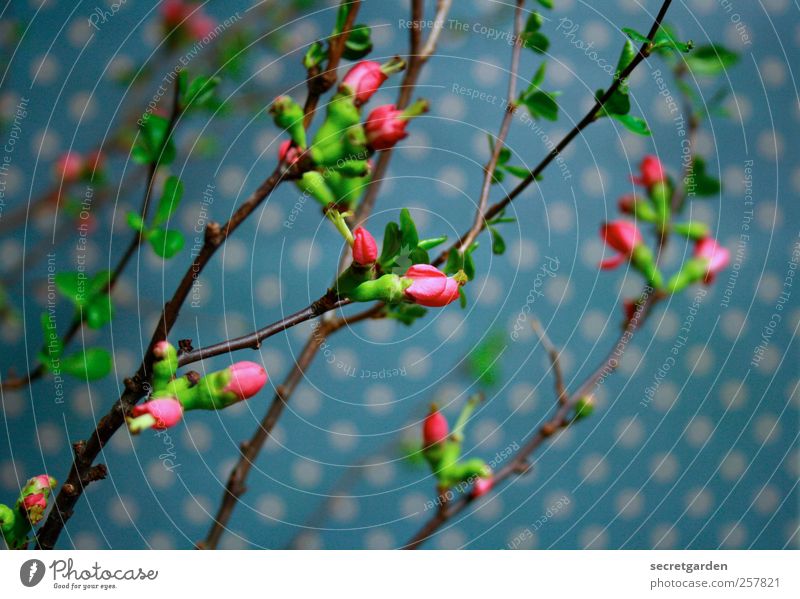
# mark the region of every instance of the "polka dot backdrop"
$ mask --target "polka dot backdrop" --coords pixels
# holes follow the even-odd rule
[[[789,0],[728,3],[688,0],[674,3],[667,20],[698,44],[718,41],[741,53],[741,61],[716,83],[690,82],[708,99],[723,85],[729,117],[705,121],[696,146],[724,183],[722,197],[692,202],[691,215],[707,222],[733,255],[732,265],[693,307],[699,287],[659,305],[613,375],[598,389],[596,415],[559,436],[534,456],[532,470],[448,522],[429,542],[433,548],[780,548],[797,545],[798,413],[797,290],[784,286],[797,264],[800,164],[793,148],[800,116],[795,75],[800,39],[796,7]],[[452,304],[408,328],[391,320],[363,323],[334,335],[306,373],[254,467],[222,543],[223,548],[392,548],[403,544],[430,515],[435,483],[426,471],[404,459],[404,443],[416,439],[429,402],[437,400],[451,417],[475,386],[463,358],[490,333],[502,338],[501,382],[491,387],[468,428],[466,453],[489,460],[530,437],[555,403],[549,362],[526,325],[516,340],[509,335],[526,305],[544,323],[552,340],[564,349],[562,364],[570,389],[589,374],[617,339],[621,299],[635,293],[640,283],[632,274],[598,271],[598,224],[615,213],[617,197],[630,190],[629,175],[645,153],[656,152],[674,175],[680,170],[681,138],[653,74],[665,64],[652,57],[631,77],[633,111],[647,117],[653,137],[635,137],[606,120],[590,127],[506,213],[518,221],[506,227],[507,253],[494,257],[483,239],[466,311]],[[53,188],[52,161],[67,150],[109,149],[108,181],[91,201],[98,224],[81,251],[76,233],[60,233],[52,211],[36,212],[0,242],[3,286],[15,315],[2,326],[4,375],[33,367],[41,340],[38,316],[48,308],[48,264],[67,270],[80,258],[91,271],[113,267],[129,240],[124,214],[139,204],[145,175],[122,151],[111,155],[117,125],[146,106],[177,58],[164,48],[154,3],[129,0],[112,13],[111,1],[30,0],[7,4],[3,14],[2,113],[6,164],[3,212],[6,216]],[[86,435],[120,394],[123,378],[134,372],[160,312],[188,262],[194,235],[211,219],[223,222],[274,167],[278,133],[261,111],[278,92],[302,97],[305,88],[299,60],[308,44],[327,31],[335,13],[331,3],[313,3],[299,15],[250,12],[251,3],[235,0],[205,6],[219,22],[266,14],[239,81],[223,83],[223,89],[246,108],[185,119],[177,127],[179,157],[170,168],[186,182],[186,197],[174,221],[188,235],[185,249],[167,263],[143,246],[114,291],[116,313],[110,328],[79,334],[76,345],[112,347],[115,365],[109,378],[89,384],[45,377],[28,388],[2,392],[4,442],[0,444],[0,497],[10,503],[26,477],[45,471],[62,480],[71,462],[70,443]],[[190,548],[207,532],[241,442],[251,434],[313,327],[308,322],[235,357],[263,362],[270,375],[269,389],[225,412],[195,413],[161,435],[117,433],[101,454],[109,479],[89,486],[58,544],[65,548]],[[405,206],[410,207],[423,236],[456,236],[470,225],[488,149],[485,136],[499,126],[503,107],[473,96],[472,90],[501,95],[507,82],[508,40],[512,9],[501,2],[456,2],[437,54],[426,66],[415,94],[430,100],[430,112],[413,122],[396,152],[369,226],[376,233]],[[299,195],[289,184],[276,190],[203,272],[191,304],[186,305],[170,339],[190,338],[197,347],[247,332],[299,309],[321,295],[337,264],[342,242],[316,209],[305,204],[290,227],[286,226]],[[509,138],[514,163],[531,166],[581,117],[608,76],[560,28],[568,18],[602,58],[615,62],[626,26],[645,31],[661,2],[558,0],[544,25],[551,40],[546,87],[559,90],[560,121],[535,127],[516,120]],[[368,0],[358,17],[373,27],[376,61],[406,52],[408,3]],[[666,268],[676,268],[690,248],[675,242],[665,257]],[[397,79],[390,79],[373,100],[374,105],[393,101]],[[527,51],[520,69],[527,78],[541,59]],[[680,348],[666,378],[655,377],[674,347]],[[129,84],[131,70],[145,64],[144,83]],[[230,356],[204,361],[205,371],[226,366]],[[58,304],[58,322],[66,327],[70,307]],[[217,40],[188,63],[194,69]],[[509,189],[507,180],[493,191],[493,198]]]

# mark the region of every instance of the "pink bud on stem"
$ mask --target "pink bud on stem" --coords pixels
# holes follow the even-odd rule
[[[366,266],[373,264],[377,260],[378,254],[378,249],[377,244],[373,236],[363,227],[357,227],[353,232],[354,239],[352,249],[353,261],[359,265]]]
[[[434,404],[429,414],[425,419],[423,423],[423,443],[426,448],[446,440],[449,434],[449,426],[446,419]]]
[[[420,305],[431,307],[442,307],[458,299],[459,295],[460,283],[454,278],[446,275],[433,266],[425,264],[417,264],[410,267],[403,277],[411,280],[411,285],[404,290],[408,299]]]

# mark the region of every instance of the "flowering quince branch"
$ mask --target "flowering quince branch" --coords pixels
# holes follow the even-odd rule
[[[606,223],[601,228],[601,238],[620,255],[600,263],[601,268],[613,268],[626,261],[644,276],[646,284],[639,298],[626,302],[623,331],[607,357],[571,396],[567,394],[558,360],[559,353],[535,318],[532,324],[550,358],[554,374],[558,407],[553,415],[507,465],[494,476],[492,487],[513,475],[523,474],[530,469],[528,458],[541,444],[558,431],[592,414],[594,408],[593,389],[601,377],[616,370],[622,357],[616,348],[628,346],[634,334],[642,325],[656,303],[694,283],[711,284],[716,274],[728,266],[729,252],[709,236],[708,228],[701,223],[672,223],[673,215],[679,214],[687,197],[689,184],[696,185],[691,168],[686,171],[682,185],[673,184],[657,157],[648,155],[641,163],[639,176],[633,178],[634,183],[646,188],[647,200],[625,195],[619,202],[619,210],[654,225],[657,239],[658,252],[655,258],[643,242],[642,236],[635,224],[625,221]],[[671,232],[696,242],[694,254],[664,286],[657,266]],[[442,502],[438,511],[404,547],[415,550],[444,524],[466,508],[476,498],[474,493],[460,497],[457,502]],[[696,132],[697,118],[691,113],[691,137]],[[710,185],[711,190],[718,189],[718,185]],[[693,157],[692,164],[696,164],[697,158]],[[676,77],[682,72],[676,69]],[[423,428],[423,440],[427,434]]]
[[[391,312],[391,307],[409,301],[433,307],[444,306],[456,299],[455,291],[471,277],[461,269],[471,263],[470,252],[476,247],[472,243],[464,253],[457,250],[467,241],[485,228],[486,224],[531,183],[584,128],[602,115],[606,104],[636,67],[654,48],[653,42],[671,0],[666,0],[659,11],[647,41],[638,52],[623,57],[617,76],[607,91],[598,97],[592,109],[515,189],[502,200],[486,210],[478,228],[467,233],[434,261],[421,260],[405,276],[392,272],[372,278],[373,269],[358,272],[367,279],[354,286],[352,278],[352,266],[337,282],[337,292],[354,301],[379,301],[388,305],[389,311],[383,310],[380,304],[366,313],[371,317],[384,317]],[[259,452],[282,410],[288,397],[278,392],[267,415],[253,437],[256,444],[242,444],[246,451],[231,474],[222,503],[206,540],[197,546],[204,548],[215,548],[233,509],[233,505],[244,490],[243,481],[249,471],[249,462]],[[289,378],[295,384],[329,331],[322,325],[308,342]],[[341,115],[337,139],[342,139],[341,132],[344,127],[356,125],[357,119],[353,117],[347,120]],[[448,261],[446,270],[456,275],[450,279],[434,267]],[[384,248],[392,247],[391,224],[384,235]],[[315,196],[324,204],[330,206],[330,194],[322,197]],[[388,251],[386,258],[390,261],[397,259],[397,252]],[[410,316],[397,316],[409,322],[421,314]],[[413,230],[413,222],[408,215],[406,229]],[[415,230],[406,234],[412,239],[417,235]],[[329,138],[318,134],[316,139],[322,141]],[[419,284],[413,289],[415,279],[419,279]],[[384,78],[378,77],[374,80],[382,82]],[[417,243],[409,243],[412,249]]]
[[[328,336],[346,326],[364,320],[383,316],[385,312],[383,304],[379,303],[374,306],[347,318],[324,319],[309,337],[294,365],[279,387],[267,412],[249,440],[241,444],[241,454],[239,460],[230,473],[218,510],[205,539],[196,545],[201,549],[215,549],[224,531],[239,498],[245,492],[245,482],[253,463],[259,454],[297,385]],[[421,68],[434,51],[451,3],[449,0],[439,0],[434,21],[439,25],[432,30],[423,49],[420,24],[424,17],[422,0],[412,0],[411,12],[410,47],[407,70],[401,84],[398,100],[395,105],[400,110],[407,106],[413,92]],[[357,222],[365,220],[372,210],[379,187],[391,158],[391,149],[381,151],[374,175],[356,182],[359,190],[366,186],[363,200],[357,208],[353,219]],[[321,201],[325,205],[336,205],[335,196],[326,195]],[[327,181],[337,184],[336,171],[329,171]],[[370,243],[365,236],[363,249],[372,255],[373,249],[365,246]],[[350,189],[340,190],[339,197],[350,197]],[[343,255],[341,271],[346,268],[347,264]],[[358,253],[355,246],[358,235],[354,234],[353,249]],[[380,76],[372,81],[383,81]],[[377,244],[373,252],[377,254]],[[312,192],[312,197],[319,197]]]

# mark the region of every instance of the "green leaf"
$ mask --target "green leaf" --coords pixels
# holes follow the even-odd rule
[[[536,92],[523,94],[521,100],[528,109],[532,117],[537,118],[543,118],[552,121],[558,120],[558,105],[555,99],[556,95],[550,92],[538,91],[534,91]]]
[[[439,237],[420,240],[417,247],[425,250],[429,250],[434,248],[438,246],[447,241],[447,236],[443,236]]]
[[[55,284],[57,289],[63,296],[71,301],[77,306],[83,306],[88,300],[88,280],[86,274],[72,271],[57,273],[55,276]]]
[[[385,228],[381,255],[379,259],[380,264],[384,270],[387,270],[399,253],[401,249],[401,239],[399,226],[394,222],[389,222]]]
[[[460,270],[462,270],[464,261],[462,254],[454,248],[449,251],[446,263],[443,272],[448,275],[456,274]]]
[[[167,138],[169,127],[169,121],[165,117],[152,113],[148,113],[141,118],[140,130],[132,154],[133,159],[141,164],[149,164],[153,163],[168,164],[174,160],[176,152],[174,143],[171,138]]]
[[[543,34],[539,32],[527,34],[522,34],[523,42],[526,47],[539,54],[544,54],[549,47],[549,39]]]
[[[143,220],[141,216],[137,213],[133,211],[127,212],[126,219],[127,223],[130,228],[138,232],[143,231],[145,225]]]
[[[506,249],[506,245],[504,239],[500,233],[493,227],[489,227],[490,232],[492,241],[492,250],[493,254],[498,255],[503,255]]]
[[[400,213],[400,223],[401,243],[403,247],[412,248],[416,248],[419,242],[417,229],[408,209],[403,208]]]
[[[738,62],[739,55],[723,46],[718,44],[711,44],[698,47],[685,58],[688,67],[695,75],[704,76],[712,76],[721,73]]]
[[[618,62],[616,72],[616,76],[619,77],[635,58],[638,52],[638,51],[629,40],[625,40]]]
[[[171,258],[181,250],[185,242],[183,234],[179,231],[170,229],[155,229],[150,232],[148,239],[155,253],[161,257],[167,259]]]
[[[464,272],[467,276],[468,280],[473,280],[476,273],[475,264],[473,259],[472,254],[479,246],[478,242],[475,242],[465,251],[464,256],[463,268]]]
[[[527,178],[531,174],[529,169],[523,167],[511,165],[503,165],[502,168],[505,171],[518,178],[523,179]]]
[[[631,28],[622,28],[622,32],[626,34],[630,38],[636,42],[645,43],[649,42],[647,36]]]
[[[679,41],[674,30],[667,26],[662,24],[654,37],[653,44],[653,50],[657,51],[663,55],[670,51],[674,51],[686,53],[690,51],[693,47],[693,42],[683,42]]]
[[[721,189],[721,182],[708,174],[705,160],[699,156],[695,156],[690,170],[687,176],[686,185],[688,194],[706,197],[709,196],[714,196],[720,193]]]
[[[60,363],[60,367],[63,372],[84,380],[96,380],[104,377],[110,372],[112,365],[112,360],[110,354],[105,350],[101,348],[89,348],[70,355],[61,359]]]
[[[215,76],[198,76],[190,83],[182,101],[183,108],[202,108],[207,106],[212,98],[216,89],[220,82],[220,78]]]
[[[553,9],[554,5],[553,0],[538,0],[539,4],[548,9]]]
[[[416,319],[423,317],[428,311],[423,307],[415,304],[399,303],[387,307],[387,317],[394,319],[408,326],[412,325]]]
[[[539,88],[544,81],[547,62],[542,62],[531,81],[529,88]]]
[[[612,114],[611,116],[624,125],[626,129],[638,135],[647,136],[652,135],[645,120],[639,117],[627,114],[619,115],[621,114]]]
[[[327,57],[328,53],[324,45],[319,41],[315,41],[308,49],[303,59],[303,67],[307,70],[317,67],[324,62]]]
[[[690,239],[698,240],[708,236],[710,232],[707,224],[697,221],[690,221],[683,223],[675,223],[672,228],[677,233]]]
[[[100,329],[112,320],[112,305],[108,294],[95,297],[85,308],[83,315],[88,326],[92,329]]]
[[[353,28],[348,36],[343,53],[343,57],[348,60],[358,60],[364,57],[372,51],[373,45],[371,39],[371,31],[369,26],[362,24],[356,24]]]
[[[100,271],[90,279],[87,292],[90,298],[94,298],[98,294],[105,294],[110,284],[111,276],[111,270],[105,269]]]
[[[503,334],[499,331],[495,331],[486,336],[486,338],[479,343],[468,356],[467,361],[467,367],[472,378],[485,385],[492,385],[501,380],[501,361],[500,357],[507,347]]]
[[[607,116],[616,115],[624,115],[629,113],[631,106],[629,96],[627,92],[618,87],[610,96],[603,106],[602,112]],[[601,89],[596,92],[596,98],[599,99],[604,95],[605,91]]]
[[[164,183],[162,195],[159,201],[153,221],[153,226],[157,227],[168,221],[171,216],[177,208],[182,198],[184,191],[184,185],[178,177],[174,176],[170,176]]]
[[[462,287],[460,288],[459,289],[459,303],[461,308],[464,309],[467,307],[467,298],[466,293],[463,287]]]

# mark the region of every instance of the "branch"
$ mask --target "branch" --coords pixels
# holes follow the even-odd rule
[[[597,115],[614,93],[644,59],[651,54],[653,40],[670,5],[673,0],[664,0],[647,37],[648,41],[641,46],[638,53],[627,67],[614,80],[607,90],[597,99],[592,107],[581,120],[578,124],[574,126],[531,172],[528,176],[524,179],[505,197],[488,208],[482,218],[482,227],[521,194],[547,167],[554,160],[558,157],[574,138],[580,134],[585,128],[597,119]],[[444,263],[450,251],[462,247],[469,233],[468,232],[449,248],[443,252],[432,264],[437,265]]]
[[[275,395],[268,411],[260,425],[253,434],[250,441],[242,444],[242,452],[238,463],[232,470],[214,521],[205,540],[198,543],[197,549],[215,549],[231,517],[239,497],[244,493],[246,480],[253,462],[258,455],[302,376],[309,367],[325,339],[346,324],[353,324],[362,320],[382,317],[384,306],[380,303],[348,319],[324,320],[310,336],[300,356]],[[401,86],[397,104],[401,108],[408,104],[421,68],[433,52],[441,27],[435,28],[429,37],[424,52],[419,50],[421,40],[419,23],[423,20],[423,0],[412,0],[412,26],[410,36],[409,64]],[[357,212],[356,220],[365,220],[372,210],[380,181],[391,159],[391,151],[384,151],[381,155],[373,180],[379,182],[370,186]],[[450,0],[440,0],[437,10],[436,23],[443,23],[450,6]]]
[[[239,498],[246,490],[246,480],[254,462],[271,433],[296,387],[309,367],[328,336],[341,328],[376,316],[384,307],[379,304],[369,309],[358,313],[350,317],[321,322],[308,339],[290,374],[277,389],[269,409],[249,441],[242,443],[240,459],[230,473],[224,494],[213,523],[205,539],[197,544],[197,549],[215,549],[228,523]]]
[[[142,219],[146,219],[160,159],[172,135],[175,125],[181,114],[180,103],[180,91],[177,82],[174,87],[173,99],[164,137],[156,159],[149,163],[144,194],[140,208],[140,215]],[[132,257],[144,240],[142,232],[136,232],[109,277],[109,281],[103,292],[110,294],[113,290],[118,280]],[[18,389],[31,383],[44,375],[48,371],[41,362],[31,371],[23,376],[6,380],[0,386],[4,390]],[[81,328],[84,322],[84,313],[82,312],[73,319],[69,328],[62,339],[63,348],[69,344]],[[43,347],[43,353],[47,353],[47,347]]]
[[[516,89],[521,49],[524,41],[521,34],[523,25],[523,8],[525,0],[517,0],[514,22],[514,38],[515,42],[513,46],[507,94],[507,103],[499,132],[496,138],[490,159],[486,166],[480,194],[473,225],[466,235],[462,237],[458,250],[461,254],[470,246],[486,225],[484,214],[490,193],[495,170],[512,122],[514,113],[517,107],[514,98],[516,94]]]
[[[345,299],[339,299],[333,292],[329,292],[307,307],[283,319],[243,336],[218,343],[182,354],[179,359],[178,366],[184,366],[211,357],[243,349],[249,349],[258,350],[264,340],[276,334],[342,306],[347,305],[352,301]]]
[[[353,0],[350,4],[350,10],[341,31],[329,40],[329,50],[327,66],[324,72],[320,72],[319,66],[309,69],[307,81],[308,93],[304,107],[304,125],[307,129],[312,122],[317,105],[321,96],[336,84],[337,78],[336,72],[345,48],[345,44],[355,21],[356,16],[360,7],[360,0]]]
[[[75,458],[67,478],[58,493],[52,510],[37,536],[37,546],[41,549],[52,549],[65,525],[72,515],[74,506],[84,491],[84,482],[87,473],[105,444],[124,422],[124,416],[136,402],[144,396],[152,360],[152,347],[159,341],[165,339],[178,317],[180,310],[197,278],[218,249],[237,228],[290,173],[278,166],[275,170],[234,213],[228,222],[222,226],[213,222],[207,223],[203,246],[183,276],[173,296],[165,305],[142,362],[136,374],[125,381],[125,390],[109,411],[100,421],[88,440],[80,443],[81,449],[75,451]]]
[[[533,317],[531,324],[534,331],[537,335],[542,345],[549,356],[554,374],[556,395],[560,404],[564,404],[568,399],[568,394],[564,382],[563,372],[560,365],[560,352],[550,340],[538,319]]]
[[[617,348],[621,345],[623,354],[635,333],[646,320],[654,304],[665,296],[659,292],[648,291],[646,286],[644,298],[639,308],[625,325],[617,341],[613,344],[609,354],[573,395],[567,397],[558,363],[558,352],[546,336],[537,321],[533,326],[550,356],[557,379],[558,406],[554,414],[517,453],[514,458],[494,475],[494,488],[512,476],[529,471],[528,459],[545,441],[572,422],[570,415],[578,400],[586,394],[604,374],[613,372],[618,366],[620,358]],[[648,40],[631,63],[597,101],[590,111],[561,141],[534,170],[529,177],[519,184],[510,194],[487,210],[486,221],[493,216],[514,199],[583,129],[595,119],[597,113],[621,83],[650,52],[652,41],[672,0],[665,0],[648,35]],[[444,524],[462,511],[474,500],[470,494],[441,507],[437,512],[408,542],[403,549],[417,549]],[[442,261],[446,256],[446,251],[436,262]],[[449,250],[462,246],[460,241]]]
[[[424,0],[412,0],[411,17],[412,25],[410,29],[408,65],[400,86],[400,90],[396,104],[397,108],[401,110],[408,106],[422,68],[434,52],[446,18],[451,6],[452,0],[438,0],[436,13],[433,28],[422,48],[421,29],[420,23],[424,20]],[[380,152],[374,172],[365,194],[353,218],[353,222],[362,222],[366,219],[373,209],[377,196],[389,166],[393,153],[393,148]]]

